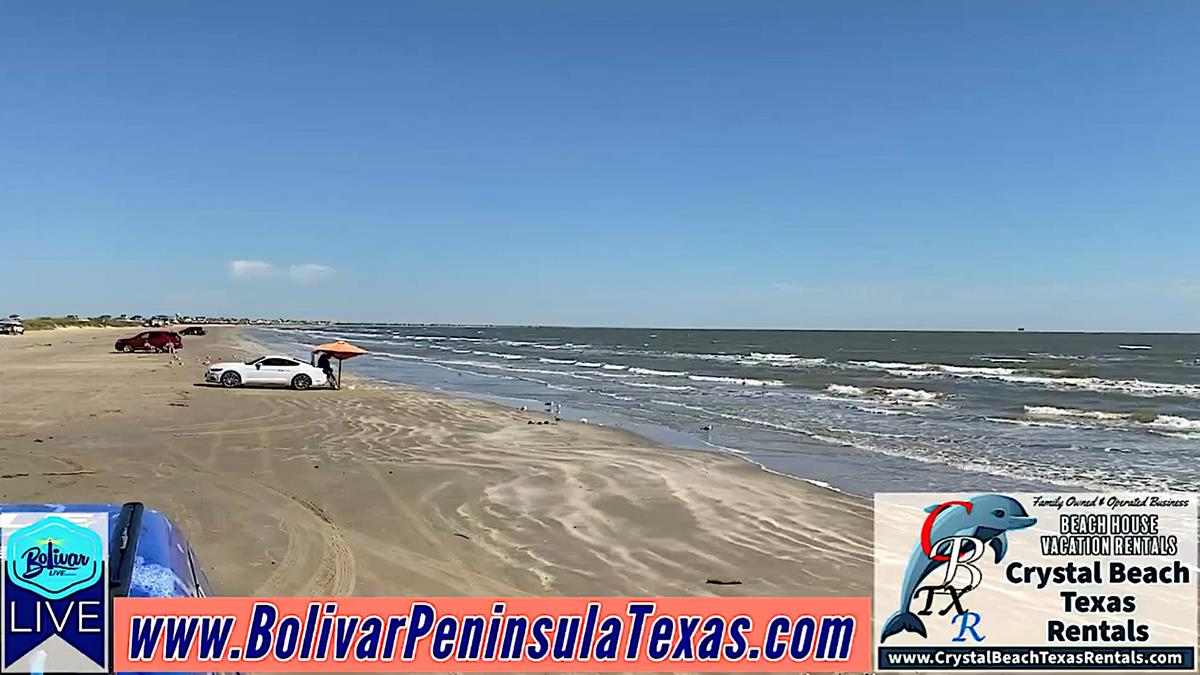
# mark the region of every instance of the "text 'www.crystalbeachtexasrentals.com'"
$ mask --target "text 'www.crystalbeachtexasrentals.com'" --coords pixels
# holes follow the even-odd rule
[[[422,600],[395,598],[198,598],[164,599],[124,598],[116,600],[113,627],[116,671],[217,671],[268,672],[291,671],[610,671],[841,671],[870,668],[868,600],[864,598],[446,598]]]

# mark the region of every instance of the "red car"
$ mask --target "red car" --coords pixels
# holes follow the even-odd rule
[[[132,337],[118,340],[115,344],[115,350],[129,353],[142,350],[164,352],[169,350],[173,344],[175,350],[182,349],[183,343],[181,336],[177,333],[168,331],[147,331]]]

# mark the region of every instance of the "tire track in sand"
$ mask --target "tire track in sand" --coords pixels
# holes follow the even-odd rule
[[[279,522],[286,539],[284,554],[270,574],[253,592],[257,595],[313,595],[346,596],[352,594],[357,582],[357,561],[341,527],[317,504],[296,494],[251,478],[243,478],[211,471],[197,466],[196,470],[219,482],[234,499],[233,509],[280,514]],[[310,548],[319,548],[321,555],[314,566]]]
[[[340,526],[317,504],[291,492],[255,481],[255,489],[268,491],[287,500],[294,506],[293,511],[300,512],[315,525],[309,528],[299,528],[289,517],[282,520],[288,542],[284,557],[257,592],[262,595],[272,595],[281,593],[338,596],[349,596],[355,588],[357,577],[357,560]],[[304,568],[307,556],[303,555],[303,539],[311,533],[317,534],[321,541],[322,553],[314,571],[297,587],[296,571]]]

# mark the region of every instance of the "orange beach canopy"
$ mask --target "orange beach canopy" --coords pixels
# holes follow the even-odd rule
[[[368,353],[367,350],[361,348],[342,340],[315,346],[311,349],[315,353],[325,353],[338,360],[338,374],[335,384],[336,389],[340,389],[342,365],[344,360]]]
[[[312,352],[323,352],[328,354],[332,357],[343,360],[368,353],[367,350],[361,348],[341,340],[312,347]]]

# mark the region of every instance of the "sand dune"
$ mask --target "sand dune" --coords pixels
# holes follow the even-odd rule
[[[129,355],[110,352],[117,331],[84,329],[0,338],[0,366],[6,377],[0,392],[0,498],[8,502],[119,501],[140,500],[167,513],[188,533],[220,594],[435,595],[698,595],[866,595],[870,584],[870,511],[866,502],[770,474],[732,458],[667,449],[620,431],[579,424],[528,425],[541,416],[468,400],[360,381],[343,391],[231,390],[199,386],[202,355],[226,358],[250,349],[231,328],[187,340],[183,366],[170,364],[168,355]],[[713,586],[707,579],[738,580],[741,585]]]

